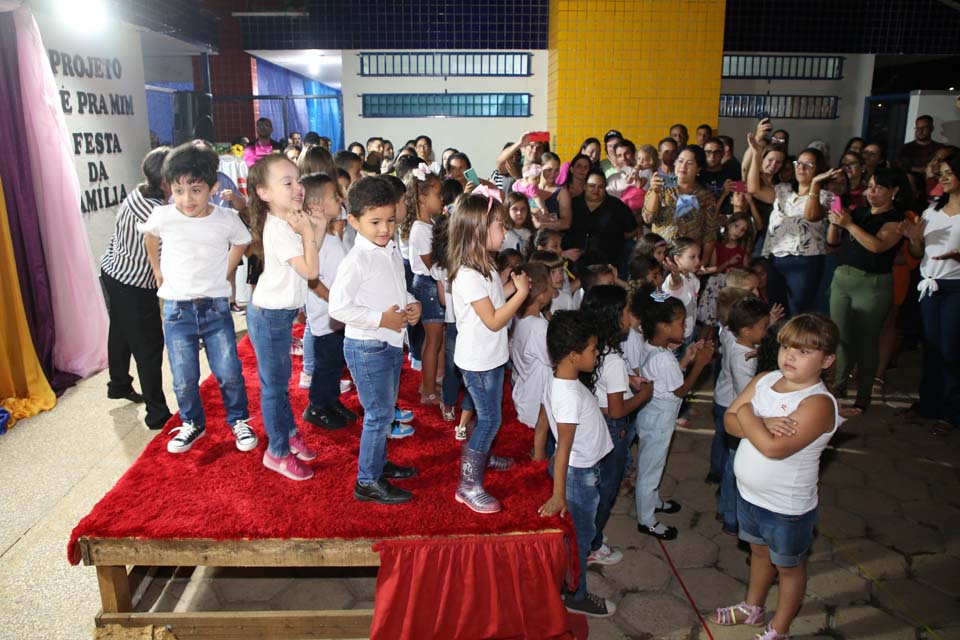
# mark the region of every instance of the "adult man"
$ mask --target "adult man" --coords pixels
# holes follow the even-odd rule
[[[661,163],[659,170],[664,173],[671,174],[674,172],[674,164],[679,146],[674,138],[670,137],[665,137],[658,144],[658,150]]]
[[[301,134],[297,131],[292,131],[289,136],[289,145],[297,148],[298,149],[302,149],[303,145]]]
[[[709,138],[713,137],[713,131],[711,126],[707,124],[702,124],[697,127],[696,134],[697,144],[702,147],[704,146],[706,142]]]
[[[897,165],[905,171],[913,171],[923,173],[937,150],[944,145],[931,139],[934,128],[934,121],[931,115],[920,115],[915,122],[915,139],[903,145],[897,155]]]
[[[367,139],[366,144],[366,149],[367,153],[375,152],[382,155],[383,147],[383,138],[375,136]]]
[[[728,215],[732,213],[732,204],[729,197],[734,182],[742,180],[742,175],[739,166],[732,163],[725,164],[722,160],[724,153],[724,144],[719,138],[711,137],[705,141],[703,147],[706,158],[706,167],[700,172],[700,182],[711,191],[717,199],[720,212]]]
[[[615,155],[618,168],[608,179],[606,190],[609,195],[619,198],[626,189],[634,183],[633,177],[635,172],[636,158],[636,147],[632,141],[624,139],[617,144],[615,150]]]
[[[282,150],[281,146],[271,139],[273,128],[272,122],[269,118],[261,117],[256,122],[257,140],[246,148],[243,155],[244,161],[248,167],[252,167],[260,158]]]
[[[670,136],[676,143],[678,149],[687,145],[689,138],[688,130],[686,126],[678,123],[671,126],[670,129]]]
[[[547,150],[545,143],[530,141],[526,132],[515,142],[504,147],[496,161],[496,169],[504,178],[511,177],[519,180],[522,176],[522,167],[533,163],[540,164],[543,152]],[[504,191],[508,191],[513,181],[504,180]],[[519,150],[521,160],[519,163],[516,155]]]
[[[617,130],[609,130],[604,137],[604,142],[607,158],[603,160],[599,163],[600,169],[604,171],[605,176],[608,178],[618,171],[616,159],[616,147],[623,139],[622,134]]]

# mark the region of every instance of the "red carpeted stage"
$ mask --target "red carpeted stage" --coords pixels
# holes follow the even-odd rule
[[[207,434],[187,454],[173,455],[166,452],[167,435],[157,436],[120,480],[75,528],[68,546],[69,561],[97,566],[104,607],[97,624],[171,625],[177,637],[245,636],[276,635],[278,629],[297,637],[448,638],[571,638],[584,635],[585,622],[566,616],[558,591],[571,566],[565,535],[573,536],[569,521],[539,518],[537,508],[550,496],[551,484],[543,463],[531,462],[532,431],[516,421],[509,393],[505,393],[504,422],[494,446],[495,453],[514,457],[519,464],[507,472],[488,473],[485,486],[503,502],[503,512],[482,517],[454,501],[460,446],[453,438],[453,426],[441,420],[438,409],[418,405],[419,373],[404,371],[399,404],[416,412],[416,435],[389,444],[390,460],[419,468],[419,477],[397,483],[415,493],[415,499],[401,506],[386,506],[358,502],[352,497],[360,430],[359,421],[340,431],[325,431],[303,422],[300,416],[307,404],[307,392],[296,387],[301,358],[295,358],[290,390],[293,409],[302,434],[318,453],[313,480],[295,483],[263,468],[260,462],[267,443],[260,419],[255,357],[248,337],[238,344],[246,381],[252,422],[261,441],[255,452],[238,452],[227,426],[217,384],[211,375],[200,387],[207,415]],[[132,613],[127,566],[200,566],[379,566],[375,612],[314,612]],[[348,407],[360,412],[355,391],[341,398]]]

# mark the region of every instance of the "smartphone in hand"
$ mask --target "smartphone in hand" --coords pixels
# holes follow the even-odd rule
[[[744,181],[734,181],[732,191],[736,193],[746,193],[747,191],[746,185]]]
[[[475,170],[472,167],[464,171],[464,176],[469,183],[476,185],[480,185],[480,180]]]
[[[550,133],[547,131],[534,131],[529,133],[527,137],[530,142],[538,142],[549,143],[550,139]]]
[[[676,174],[670,174],[660,173],[661,177],[663,181],[663,188],[666,189],[677,188],[678,184],[678,180]]]

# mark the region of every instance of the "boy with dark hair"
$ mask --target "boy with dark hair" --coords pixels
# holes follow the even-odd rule
[[[363,162],[359,155],[350,151],[340,150],[333,155],[334,164],[338,169],[342,169],[350,175],[351,183],[358,181],[361,177],[361,171]]]

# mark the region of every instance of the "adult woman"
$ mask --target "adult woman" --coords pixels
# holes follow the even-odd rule
[[[770,144],[765,146],[760,154],[760,162],[756,172],[749,171],[746,175],[746,182],[748,193],[752,196],[762,223],[757,226],[753,257],[760,257],[764,246],[766,235],[766,230],[772,211],[775,198],[775,186],[778,182],[781,169],[786,159],[786,150],[778,144]],[[750,169],[754,165],[751,160]]]
[[[141,168],[145,181],[130,192],[117,211],[114,234],[100,263],[102,281],[107,294],[110,324],[108,338],[108,360],[110,377],[107,394],[109,398],[142,401],[146,404],[146,425],[152,429],[162,429],[171,415],[163,393],[161,372],[164,340],[160,310],[157,298],[158,286],[148,259],[142,234],[135,225],[145,222],[154,208],[169,201],[171,192],[162,179],[161,168],[171,147],[163,146],[151,150],[144,158]],[[142,395],[135,394],[129,372],[131,354],[136,362]]]
[[[531,211],[534,228],[546,228],[564,231],[570,227],[572,218],[571,209],[571,199],[569,194],[563,186],[556,183],[560,167],[560,158],[552,152],[543,152],[541,157],[542,163],[539,186],[545,209],[535,209]]]
[[[445,158],[444,163],[447,178],[456,180],[466,189],[469,184],[465,176],[465,171],[471,168],[472,165],[467,155],[458,151],[454,151]]]
[[[715,196],[697,181],[698,174],[706,165],[705,153],[698,145],[688,145],[681,150],[674,161],[674,169],[677,179],[677,187],[665,188],[662,174],[656,173],[652,176],[649,189],[645,197],[642,215],[645,223],[652,225],[652,230],[669,242],[676,237],[689,237],[702,243],[703,247],[701,258],[703,264],[708,264],[718,237],[720,223]]]
[[[843,151],[843,156],[850,152],[861,154],[867,142],[861,137],[852,137],[847,143]]]
[[[626,240],[635,230],[637,226],[636,220],[629,208],[616,198],[606,193],[606,177],[599,167],[591,168],[586,180],[584,193],[573,199],[572,210],[572,225],[563,240],[563,247],[582,249],[584,260],[591,264],[609,264],[617,266],[623,262],[624,249]]]
[[[579,155],[583,155],[588,158],[591,167],[599,165],[602,146],[599,140],[594,137],[588,137],[582,143]]]
[[[358,142],[353,142],[348,146],[347,150],[351,152],[356,154],[360,159],[362,164],[365,161],[366,149],[364,145]]]
[[[865,174],[867,178],[880,166],[887,166],[886,157],[886,148],[884,144],[876,142],[871,142],[864,147],[861,153],[865,162]]]
[[[589,156],[583,153],[579,153],[571,160],[569,170],[569,176],[565,184],[570,197],[573,198],[583,194],[587,176],[593,164]]]
[[[938,177],[945,196],[925,211],[921,220],[901,223],[900,229],[908,239],[911,255],[921,259],[920,305],[924,328],[924,365],[920,391],[919,412],[922,416],[943,421],[938,432],[943,434],[949,426],[956,430],[960,425],[960,248],[960,153],[954,153],[941,163]]]
[[[814,309],[826,248],[825,214],[833,196],[828,190],[820,190],[824,182],[840,174],[840,169],[824,171],[823,155],[817,150],[808,148],[802,151],[794,162],[796,180],[792,183],[779,183],[774,188],[774,199],[762,255],[771,260],[771,290],[784,292],[789,313],[793,315]],[[756,138],[750,133],[748,140],[755,153],[750,172],[751,180],[755,185],[758,180],[753,174],[759,175],[760,153]]]
[[[859,377],[855,403],[848,409],[841,410],[841,415],[848,417],[864,413],[870,406],[873,382],[871,375],[877,367],[879,341],[882,328],[893,300],[893,264],[902,240],[898,227],[905,214],[896,201],[902,183],[895,170],[880,168],[870,179],[865,195],[868,205],[855,208],[852,213],[845,208],[829,213],[828,244],[839,247],[838,262],[830,289],[830,316],[839,327],[840,344],[836,363],[837,379],[843,383],[854,365],[858,365]]]

